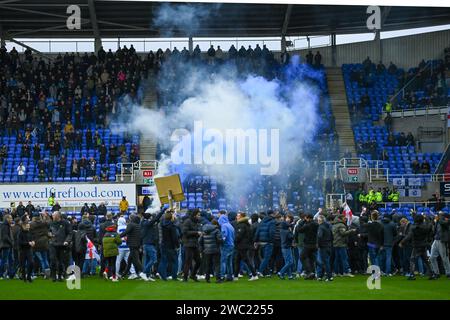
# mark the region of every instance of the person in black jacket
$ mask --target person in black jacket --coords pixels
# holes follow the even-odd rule
[[[300,222],[298,228],[296,228],[296,232],[304,234],[304,247],[300,257],[302,264],[307,275],[306,274],[305,280],[311,280],[315,278],[314,271],[314,263],[316,259],[317,245],[317,236],[318,224],[313,219],[313,214],[307,214],[304,221]]]
[[[103,216],[105,216],[107,213],[107,209],[106,205],[102,202],[102,204],[101,202],[97,209],[97,214]]]
[[[371,265],[380,266],[379,253],[382,248],[384,241],[384,229],[382,223],[378,219],[379,216],[378,211],[375,210],[371,212],[371,220],[365,226],[365,230],[367,233],[367,243]]]
[[[75,264],[81,268],[83,267],[84,262],[87,249],[87,245],[88,241],[87,241],[86,237],[90,240],[96,245],[96,232],[94,227],[89,219],[88,215],[84,215],[81,222],[78,226],[77,230],[74,233],[74,256]]]
[[[149,196],[147,195],[145,195],[142,202],[144,212],[145,211],[150,207],[150,206],[152,202]]]
[[[216,282],[219,283],[223,281],[220,278],[220,247],[223,241],[221,233],[218,224],[217,220],[213,220],[212,222],[204,225],[202,229],[202,234],[199,239],[199,249],[203,254],[203,259],[205,263],[206,282],[210,283],[210,274],[214,266],[214,275],[216,278]]]
[[[254,245],[254,241],[256,233],[256,231],[259,225],[259,215],[255,213],[251,215],[251,223],[250,227],[251,239],[251,246],[249,250],[249,255],[250,263],[255,266],[259,266],[260,262],[258,250],[256,249]]]
[[[167,274],[168,268],[171,272],[172,280],[177,280],[178,260],[177,254],[177,250],[180,244],[180,235],[177,227],[174,222],[175,220],[175,215],[172,210],[168,210],[164,215],[164,217],[161,223],[162,234],[161,245],[161,260],[159,266],[159,271],[162,280],[167,280]]]
[[[274,243],[271,259],[269,265],[271,271],[276,271],[274,270],[280,271],[283,265],[283,259],[281,243],[281,224],[284,222],[280,213],[275,214],[275,225],[274,240],[273,245]]]
[[[30,218],[32,217],[34,212],[35,212],[35,208],[31,201],[29,201],[27,205],[25,211],[26,209],[26,212]]]
[[[130,217],[130,221],[125,231],[120,234],[120,238],[127,237],[127,244],[130,250],[130,252],[127,263],[127,267],[121,276],[122,278],[128,274],[131,268],[132,263],[133,264],[137,274],[145,281],[149,280],[146,275],[146,274],[142,272],[143,268],[140,260],[139,253],[139,249],[141,245],[141,233],[140,220],[138,216],[133,213]]]
[[[317,220],[319,225],[317,233],[318,252],[320,259],[317,259],[318,266],[317,270],[318,270],[317,274],[318,280],[322,280],[324,273],[324,268],[326,277],[325,281],[333,281],[330,260],[333,241],[333,236],[332,229],[331,225],[327,222],[325,217],[323,215],[319,215]]]
[[[411,241],[410,240],[403,242],[402,246],[399,246],[400,262],[402,270],[404,276],[409,276],[409,260],[411,256],[412,250]],[[397,241],[399,245],[404,239],[405,239],[406,235],[410,232],[412,225],[405,217],[400,220],[400,226],[398,229]]]
[[[45,272],[45,276],[47,279],[50,275],[50,272],[48,258],[48,249],[49,237],[48,239],[49,226],[48,222],[43,220],[43,217],[40,215],[36,215],[32,218],[32,222],[30,224],[30,231],[35,242],[35,246],[33,248],[33,253],[38,259],[40,263],[41,269]]]
[[[281,248],[284,261],[284,265],[278,273],[279,277],[284,280],[284,275],[287,274],[289,280],[293,280],[292,271],[294,266],[294,262],[292,253],[292,249],[293,239],[294,239],[292,230],[293,228],[293,216],[289,214],[285,217],[285,221],[281,222],[280,228],[281,228],[280,234],[281,242]]]
[[[243,262],[247,265],[251,272],[249,281],[253,281],[258,279],[254,265],[251,262],[249,258],[249,250],[252,246],[252,238],[251,229],[248,218],[244,212],[239,212],[236,217],[235,234],[235,246],[236,250],[234,270],[234,279],[238,278],[241,262]]]
[[[160,219],[164,213],[166,209],[161,209],[158,215],[151,215],[147,213],[144,213],[144,219],[140,222],[142,241],[143,245],[144,259],[144,268],[143,272],[147,275],[151,273],[153,265],[157,262],[157,246],[159,242],[158,229],[157,225]],[[150,282],[155,280],[151,276],[149,278]]]
[[[2,278],[5,272],[5,268],[8,264],[8,274],[9,278],[13,278],[14,272],[13,263],[14,265],[13,256],[13,243],[12,228],[11,226],[13,222],[12,216],[8,214],[3,216],[3,221],[0,225],[0,279]]]
[[[22,222],[21,229],[18,234],[19,256],[19,262],[22,273],[22,280],[26,282],[32,282],[33,260],[32,248],[35,246],[35,242],[30,231],[30,224],[22,218]]]
[[[421,215],[416,215],[414,218],[414,224],[411,228],[409,233],[406,236],[400,243],[400,247],[402,247],[404,243],[408,242],[410,240],[413,248],[410,259],[410,274],[407,280],[415,280],[415,276],[414,273],[416,264],[419,257],[421,258],[423,262],[426,266],[427,271],[430,280],[436,279],[437,277],[433,272],[426,252],[429,245],[432,234],[432,228],[430,224],[424,222],[424,217]]]
[[[431,254],[430,259],[433,271],[436,275],[439,275],[439,268],[438,264],[437,259],[440,256],[444,267],[447,278],[450,278],[450,264],[448,254],[448,247],[450,230],[450,223],[448,214],[445,214],[441,211],[435,218],[436,229],[433,243],[431,249]]]
[[[380,257],[381,269],[386,275],[391,276],[392,274],[392,252],[395,239],[397,235],[397,227],[395,223],[391,221],[391,217],[389,215],[385,215],[382,220],[382,222],[384,233],[383,237],[384,241],[383,248],[380,253]]]
[[[18,207],[17,205],[16,212],[17,216],[21,218],[26,212],[26,208],[23,204],[22,201],[20,201]]]
[[[72,236],[72,228],[69,222],[61,217],[61,213],[55,211],[52,215],[53,221],[50,225],[50,244],[49,249],[51,265],[51,277],[54,282],[59,281],[63,281],[64,277],[64,274],[68,264],[67,258],[67,252],[66,252],[69,247]]]
[[[186,282],[188,281],[189,272],[191,271],[190,278],[196,282],[198,281],[197,276],[196,276],[201,264],[200,254],[198,246],[198,240],[202,233],[200,230],[200,212],[198,209],[194,209],[189,213],[189,217],[183,222],[182,227],[182,239],[185,252],[183,271],[183,281]],[[194,267],[192,267],[192,262],[194,262]]]

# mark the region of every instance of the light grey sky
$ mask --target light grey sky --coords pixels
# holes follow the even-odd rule
[[[16,39],[42,52],[92,52],[94,49],[94,39],[33,39],[21,38]],[[225,51],[233,44],[239,47],[242,45],[255,47],[257,43],[261,44],[266,44],[269,49],[279,51],[281,46],[280,42],[280,38],[273,37],[270,38],[194,38],[194,45],[199,44],[200,48],[205,51],[209,48],[212,43],[216,48],[219,44]],[[119,40],[121,46],[126,45],[129,47],[132,43],[138,52],[146,52],[160,48],[164,49],[177,47],[179,49],[188,46],[188,38],[161,38],[145,39],[123,38]],[[450,30],[450,24],[438,26],[381,32],[381,39],[391,38],[445,30]],[[374,33],[357,34],[337,35],[337,45],[342,44],[366,41],[370,41],[374,39]],[[311,49],[330,45],[330,36],[312,36],[310,40]],[[295,49],[304,49],[308,47],[308,43],[305,37],[289,37],[288,40],[292,41]],[[106,50],[111,49],[115,51],[118,45],[118,39],[103,39],[103,46]],[[7,49],[10,50],[14,47],[19,51],[24,51],[25,49],[16,44],[6,41]]]

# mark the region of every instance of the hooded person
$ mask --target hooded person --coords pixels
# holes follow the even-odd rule
[[[333,239],[332,226],[328,223],[323,215],[319,215],[317,221],[319,225],[317,233],[318,253],[320,259],[317,259],[318,266],[317,271],[318,269],[317,275],[318,279],[322,279],[324,274],[324,270],[325,268],[326,277],[325,281],[333,281],[330,262]]]
[[[122,242],[122,240],[117,232],[117,228],[114,224],[110,226],[106,227],[105,232],[103,239],[103,254],[106,261],[106,267],[104,273],[103,271],[103,276],[107,279],[111,278],[113,282],[117,282],[119,280],[116,276],[116,258],[119,253],[118,247]]]
[[[432,268],[427,255],[427,248],[430,242],[432,235],[432,229],[430,224],[424,222],[424,217],[421,215],[416,215],[414,218],[414,224],[411,228],[409,232],[404,239],[400,242],[399,246],[401,247],[410,241],[412,245],[412,251],[410,259],[410,275],[408,276],[408,280],[416,280],[414,273],[416,266],[417,261],[419,257],[421,258],[426,267],[427,272],[431,281],[437,278],[437,275],[435,275]]]
[[[335,217],[334,223],[332,227],[333,239],[333,244],[335,261],[334,266],[335,273],[351,277],[353,276],[350,272],[350,268],[348,260],[347,248],[348,238],[352,233],[355,233],[355,230],[351,229],[349,230],[345,223],[345,217],[342,215],[340,215]]]
[[[236,217],[235,232],[235,245],[236,251],[234,267],[234,279],[238,279],[239,272],[242,260],[249,268],[250,270],[250,282],[258,279],[255,268],[249,258],[249,251],[252,247],[253,242],[252,235],[251,227],[249,223],[249,219],[244,212],[239,212]]]
[[[217,220],[213,220],[210,224],[203,225],[202,230],[202,234],[199,239],[199,248],[203,255],[203,258],[205,262],[206,277],[205,278],[208,283],[210,282],[210,272],[214,265],[214,274],[216,278],[216,282],[220,282],[220,247],[223,242],[222,234],[218,226]]]
[[[223,241],[221,249],[221,264],[220,277],[223,281],[226,275],[226,281],[233,281],[233,255],[234,251],[235,231],[229,221],[227,214],[220,214],[218,221],[221,230]]]
[[[120,269],[122,261],[127,262],[129,257],[130,251],[125,237],[123,237],[121,243],[118,248],[119,253],[116,259],[116,274],[120,279]],[[127,225],[126,220],[123,216],[118,219],[118,225],[117,232],[120,234],[126,230]],[[134,267],[133,264],[130,268],[130,273],[129,279],[134,279],[138,278]]]
[[[87,245],[89,240],[95,243],[96,241],[96,232],[94,227],[89,219],[90,218],[86,215],[82,217],[82,220],[79,225],[76,232],[74,232],[74,254],[77,267],[78,266],[81,268],[84,264],[85,257],[87,249]]]
[[[195,209],[190,211],[188,216],[183,223],[181,228],[182,230],[182,240],[185,254],[183,270],[183,281],[187,283],[189,274],[191,279],[196,282],[198,281],[197,277],[197,273],[199,269],[201,264],[200,253],[198,246],[198,240],[202,233],[201,231],[200,218],[200,213],[199,209]],[[194,261],[194,267],[192,264]]]

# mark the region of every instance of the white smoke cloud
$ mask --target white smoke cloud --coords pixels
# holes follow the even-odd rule
[[[224,132],[228,129],[278,129],[280,134],[280,171],[284,172],[296,164],[298,159],[303,156],[305,144],[313,139],[320,123],[318,108],[320,92],[316,87],[303,78],[290,81],[275,79],[270,81],[262,77],[249,75],[241,79],[228,69],[224,69],[211,76],[200,67],[187,67],[191,74],[185,76],[183,83],[188,83],[190,87],[182,87],[181,92],[173,92],[174,95],[187,96],[180,104],[175,106],[176,112],[169,116],[160,111],[154,111],[141,106],[134,106],[134,110],[120,127],[124,130],[155,136],[164,147],[173,149],[170,138],[174,129],[183,129],[192,130],[195,121],[201,121],[205,128],[212,128]],[[260,175],[258,165],[224,165],[197,165],[177,166],[182,173],[197,172],[206,173],[216,177],[216,180],[226,186],[226,198],[237,201],[239,196],[252,190],[255,177]],[[297,69],[298,73],[305,72],[303,67],[297,59],[293,59],[292,69]],[[166,174],[168,170],[167,164],[171,162],[170,157],[163,160],[164,169],[160,168],[159,174]]]

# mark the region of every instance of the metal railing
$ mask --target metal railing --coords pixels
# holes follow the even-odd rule
[[[366,160],[362,158],[342,158],[344,159],[339,160],[338,164],[339,162],[340,167],[345,168],[351,167],[368,168],[369,166],[367,160]]]
[[[127,181],[134,182],[136,179],[136,171],[145,170],[157,170],[159,163],[157,160],[139,160],[133,163],[117,163],[116,166],[120,171],[116,176],[116,181],[122,182]]]
[[[159,162],[156,160],[138,160],[138,161],[134,163],[134,169],[139,170],[154,170],[158,169]]]
[[[369,181],[372,182],[376,180],[379,181],[387,181],[389,176],[389,169],[387,168],[382,168],[376,167],[378,168],[369,168]]]
[[[391,179],[397,178],[401,179],[416,178],[422,178],[426,182],[443,182],[450,181],[450,174],[390,174],[388,168],[371,168],[369,171],[369,182],[378,181],[384,181],[388,182]]]
[[[335,179],[340,175],[340,168],[367,168],[365,169],[373,168],[380,169],[383,164],[383,160],[368,160],[361,158],[343,158],[337,161],[335,160],[322,161],[324,168],[324,179],[331,177]]]
[[[397,110],[393,110],[390,115],[394,118],[416,116],[437,115],[447,115],[448,113],[448,106],[444,106],[436,107],[432,106],[428,106],[424,108],[416,108]],[[385,118],[387,114],[383,109],[382,117]]]
[[[342,205],[345,201],[345,194],[327,194],[326,197],[326,208],[329,209],[334,208],[338,206],[342,206]]]
[[[445,151],[434,173],[437,174],[443,174],[445,171],[445,167],[450,159],[450,144],[447,144]]]

